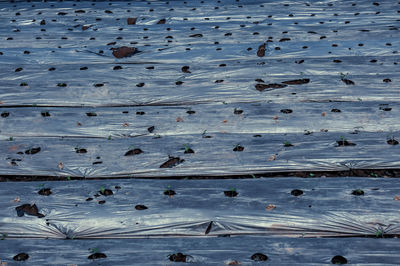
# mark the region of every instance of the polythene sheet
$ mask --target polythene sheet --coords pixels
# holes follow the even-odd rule
[[[160,138],[151,135],[132,138],[48,138],[28,137],[22,138],[16,137],[13,141],[5,140],[0,148],[3,159],[0,165],[2,172],[11,175],[21,175],[66,176],[91,178],[106,177],[160,177],[197,175],[195,176],[242,175],[270,172],[289,171],[345,171],[351,169],[357,169],[398,168],[400,159],[397,146],[387,144],[387,133],[368,133],[364,132],[356,134],[326,133],[318,132],[310,135],[298,134],[270,134],[255,136],[247,133],[233,134],[216,132],[208,135],[213,138],[206,138],[201,134],[185,135],[167,135]],[[169,168],[160,167],[172,158],[179,158],[179,162]],[[356,146],[337,146],[342,137]],[[134,149],[140,149],[142,153],[129,156],[124,155]],[[188,146],[195,153],[184,153]],[[244,151],[234,151],[238,146],[243,147]],[[37,151],[40,147],[40,152],[31,155],[31,151]],[[285,147],[287,141],[293,146]]]
[[[2,262],[6,262],[10,265],[20,265],[11,258],[22,252],[28,254],[29,258],[23,264],[29,263],[33,265],[180,265],[181,263],[169,261],[169,256],[180,252],[187,256],[188,265],[227,265],[231,262],[236,261],[243,265],[331,265],[331,260],[336,256],[343,256],[350,265],[395,265],[400,259],[398,248],[398,239],[333,238],[329,239],[283,238],[270,239],[262,237],[237,236],[239,237],[209,238],[191,238],[147,239],[67,240],[8,239],[0,242],[0,257]],[[87,259],[93,249],[106,255],[106,258],[94,260]],[[256,253],[261,253],[267,255],[269,259],[265,262],[251,260],[251,256]]]
[[[194,175],[228,175],[288,171],[345,170],[357,168],[400,168],[398,145],[389,145],[399,140],[399,87],[399,4],[390,0],[377,2],[319,1],[304,2],[290,1],[221,1],[126,1],[0,2],[0,155],[0,170],[2,174],[26,176],[127,177],[164,177]],[[138,48],[131,57],[116,58],[113,53],[122,46]],[[171,155],[182,163],[167,169],[160,167]],[[357,146],[335,147],[343,139],[353,142]],[[139,147],[144,153],[124,157],[126,152]],[[245,149],[240,152],[233,151],[239,145]],[[185,149],[192,149],[195,153],[185,154]],[[38,153],[26,152],[34,148]]]
[[[379,7],[371,2],[325,1],[300,2],[296,1],[279,2],[275,1],[225,1],[187,1],[186,5],[182,1],[104,2],[20,2],[14,3],[2,2],[0,7],[2,67],[0,79],[2,105],[66,105],[70,106],[124,104],[132,105],[145,104],[171,104],[234,101],[263,101],[340,100],[355,101],[359,98],[368,101],[387,101],[389,97],[398,102],[399,53],[398,3],[388,0],[379,2]],[[310,83],[303,86],[260,92],[255,89],[255,79],[262,79],[267,83],[276,83],[299,78],[310,78]],[[122,46],[133,46],[140,51],[131,57],[116,59],[109,48],[117,48]],[[340,71],[354,81],[355,85],[350,87],[341,81]],[[264,57],[257,57],[257,48],[268,40]],[[126,25],[129,17],[138,19],[135,25]],[[181,67],[188,65],[190,73],[182,73]],[[388,78],[394,81],[388,84],[381,81]],[[117,71],[112,69],[117,64],[123,68]],[[67,87],[56,87],[60,83],[65,83]],[[294,97],[291,93],[294,89],[297,93]],[[183,85],[175,85],[180,80]],[[48,71],[52,66],[56,70]],[[164,24],[157,23],[164,19]]]
[[[367,236],[371,237],[396,236],[400,235],[400,217],[398,213],[400,192],[398,179],[331,178],[309,179],[282,178],[258,179],[217,180],[106,180],[12,183],[2,183],[0,206],[3,211],[0,220],[0,232],[8,238],[93,239],[167,237],[213,237],[231,235],[249,235],[283,237],[348,237]],[[25,204],[35,204],[37,208],[36,216],[25,213],[22,217],[16,208]],[[39,190],[50,189],[51,194],[47,196],[38,194]],[[173,190],[176,194],[172,196],[164,195],[165,190]],[[225,190],[228,195],[238,193],[235,197],[225,196]]]

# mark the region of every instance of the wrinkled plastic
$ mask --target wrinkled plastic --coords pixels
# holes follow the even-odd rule
[[[378,7],[369,2],[357,3],[355,7],[346,1],[321,1],[309,3],[293,2],[287,6],[277,1],[224,1],[220,3],[189,1],[186,5],[178,1],[162,2],[126,2],[100,3],[78,2],[54,2],[16,3],[16,7],[2,1],[0,8],[2,45],[1,100],[4,105],[30,105],[73,106],[90,105],[94,106],[220,102],[289,101],[359,101],[398,101],[399,94],[396,85],[399,73],[399,56],[395,48],[399,46],[396,5],[391,1],[381,1]],[[260,93],[254,88],[256,79],[262,79],[268,83],[276,83],[300,78],[309,78],[311,83]],[[130,57],[118,59],[113,56],[111,48],[117,48],[122,46],[137,47],[141,52]],[[257,48],[268,40],[274,42],[268,42],[264,57],[257,57]],[[356,84],[350,87],[341,81],[341,71]],[[128,25],[126,20],[131,17],[137,17],[136,25]],[[190,73],[182,73],[181,67],[190,66]],[[116,71],[112,69],[116,65],[121,65],[124,69]],[[66,83],[67,87],[56,87],[59,82]],[[156,24],[161,19],[167,19],[165,24]],[[26,82],[28,87],[20,87],[20,82]],[[391,83],[381,82],[387,78],[392,79]],[[182,85],[176,85],[176,81],[183,81]],[[19,72],[14,71],[19,67],[24,69]],[[39,25],[44,18],[46,25]],[[83,9],[86,13],[74,13]],[[134,85],[144,83],[141,88]],[[198,34],[203,37],[189,37]],[[88,70],[79,70],[86,66]],[[52,66],[56,70],[48,71]]]
[[[387,144],[387,139],[400,139],[399,117],[399,39],[397,3],[392,1],[350,3],[346,1],[281,2],[273,1],[238,1],[226,0],[220,2],[200,1],[90,2],[0,2],[0,113],[0,171],[7,175],[32,176],[69,176],[90,178],[109,177],[164,177],[194,175],[215,175],[249,174],[284,171],[337,171],[358,168],[400,168],[398,146]],[[126,152],[139,147],[144,153],[132,156],[123,156]],[[171,156],[179,162],[170,167],[160,168]],[[344,138],[357,146],[335,147]],[[115,56],[122,46],[128,53]],[[34,154],[25,152],[33,148],[41,151]],[[244,147],[243,151],[233,151],[237,145]],[[193,149],[193,154],[184,153],[185,149]]]
[[[392,237],[400,235],[400,219],[397,212],[399,201],[395,199],[400,193],[397,179],[329,178],[310,179],[278,178],[262,179],[212,180],[108,180],[13,183],[2,183],[0,206],[4,213],[0,219],[0,232],[7,234],[7,238],[91,239],[167,237],[214,237],[228,235],[245,235],[285,237],[353,237],[361,236],[376,237]],[[18,216],[17,207],[24,204],[36,204],[38,211],[45,217],[30,215]],[[42,188],[49,188],[51,192],[48,196],[37,194]],[[236,197],[228,197],[224,191],[236,191]],[[165,195],[165,190],[174,190],[175,195]],[[364,195],[355,195],[355,191],[362,191]],[[297,189],[304,193],[292,191]]]
[[[1,172],[11,175],[24,175],[67,176],[93,178],[98,177],[159,177],[196,175],[205,176],[231,175],[286,171],[340,171],[354,169],[399,168],[400,157],[397,146],[386,144],[387,133],[370,133],[346,134],[348,140],[357,146],[338,146],[337,142],[344,136],[340,133],[322,133],[318,132],[311,135],[297,134],[264,134],[260,137],[255,137],[251,134],[245,133],[240,134],[218,133],[207,134],[210,138],[204,138],[202,134],[163,135],[160,139],[152,135],[130,138],[66,138],[16,137],[12,141],[4,140],[0,148],[3,159],[0,163]],[[169,155],[179,159],[180,163],[170,168],[159,168],[170,159]],[[123,156],[130,150],[139,148],[144,152],[131,156]],[[26,154],[30,149],[41,148],[40,152],[33,154]],[[244,147],[244,151],[233,151],[238,144]],[[185,153],[185,146],[193,149],[195,153]],[[287,141],[294,145],[290,147],[284,146]],[[85,153],[79,152],[83,148]]]
[[[349,238],[343,239],[339,238],[310,240],[305,238],[278,238],[270,239],[263,237],[254,237],[238,236],[240,237],[220,238],[147,239],[89,240],[36,240],[32,239],[16,240],[16,239],[0,241],[0,258],[11,265],[15,265],[12,257],[21,252],[26,252],[31,257],[24,263],[30,263],[36,265],[161,265],[179,265],[179,263],[172,262],[168,259],[170,255],[180,252],[188,256],[189,265],[226,265],[235,260],[243,265],[277,264],[284,265],[330,265],[333,257],[339,255],[347,259],[348,264],[367,265],[392,265],[397,263],[400,259],[397,246],[398,239],[379,239]],[[252,261],[251,256],[256,253],[262,253],[269,257],[265,263]],[[105,254],[108,258],[92,260],[88,259],[93,249]]]

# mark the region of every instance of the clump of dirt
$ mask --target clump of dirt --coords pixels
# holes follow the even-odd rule
[[[310,82],[310,79],[297,79],[295,80],[284,81],[281,83],[285,84],[290,85],[297,85],[306,84]]]
[[[180,253],[174,254],[169,255],[169,260],[175,262],[187,262],[187,258],[188,256],[183,254],[179,252]]]
[[[180,157],[177,157],[169,156],[169,160],[168,160],[162,164],[161,163],[160,168],[170,168],[174,167],[179,164],[185,161],[183,160],[185,159],[180,159]]]
[[[260,57],[264,57],[265,55],[266,45],[265,43],[263,44],[258,47],[257,56]]]
[[[78,153],[82,154],[83,153],[87,153],[87,150],[84,148],[75,148],[75,152]]]
[[[266,84],[261,83],[257,84],[256,83],[255,88],[259,91],[264,91],[266,89],[277,89],[286,87],[288,85],[274,83],[270,84]]]
[[[137,210],[144,210],[148,209],[148,207],[144,205],[136,205],[135,208]]]
[[[168,189],[164,191],[164,195],[171,196],[175,195],[177,193],[175,191],[171,189]]]
[[[236,145],[233,149],[233,151],[238,152],[240,152],[244,150],[244,147],[240,145]]]
[[[357,190],[353,190],[351,194],[356,196],[360,196],[364,195],[364,191],[360,189],[355,189]]]
[[[159,24],[165,24],[166,23],[166,19],[161,19],[156,23]]]
[[[331,263],[334,264],[347,264],[347,259],[345,257],[338,255],[334,256],[331,260]]]
[[[347,85],[355,85],[355,83],[351,80],[345,78],[341,80]]]
[[[8,112],[2,112],[1,115],[1,117],[5,118],[9,116],[10,113]]]
[[[386,141],[388,142],[387,143],[390,145],[397,145],[400,143],[395,139],[390,139]]]
[[[95,253],[94,253],[88,256],[88,259],[94,260],[96,259],[100,259],[107,258],[106,254],[97,252]]]
[[[288,114],[293,112],[293,110],[291,109],[281,109],[280,112],[283,113]]]
[[[236,197],[239,193],[234,189],[230,190],[224,191],[224,195],[227,197]]]
[[[349,140],[338,140],[337,142],[336,140],[337,143],[338,148],[340,146],[354,146],[357,144],[347,141]]]
[[[121,46],[123,47],[115,48],[114,48],[109,49],[113,51],[112,53],[114,57],[120,59],[125,57],[129,57],[139,52],[137,48],[133,47]]]
[[[20,253],[16,255],[13,257],[13,260],[18,261],[24,261],[28,259],[29,259],[29,255],[26,253]]]
[[[251,260],[256,261],[266,261],[268,260],[268,256],[264,254],[260,253],[256,253],[251,256]]]
[[[191,67],[187,66],[183,66],[181,69],[182,72],[185,73],[190,73],[192,72],[188,69]]]
[[[137,155],[143,153],[143,151],[139,148],[134,148],[136,149],[132,149],[128,151],[123,155],[125,156],[130,156]]]
[[[99,191],[100,194],[104,196],[108,196],[113,195],[113,191],[109,189],[103,189]]]
[[[155,127],[153,126],[151,126],[147,128],[148,132],[151,133],[154,131]]]
[[[48,111],[44,111],[42,112],[41,113],[42,117],[50,117],[51,116],[49,112]]]
[[[52,194],[51,189],[49,188],[43,188],[39,190],[38,193],[39,195],[43,195],[48,196],[51,194]]]
[[[244,111],[240,109],[236,109],[235,107],[234,112],[234,114],[242,114],[243,112]]]
[[[25,154],[29,154],[32,155],[37,153],[41,151],[41,148],[39,147],[36,147],[29,149],[25,151]]]
[[[291,191],[291,195],[295,196],[299,196],[303,194],[303,191],[299,189],[295,189]]]
[[[185,149],[184,153],[187,154],[194,154],[195,153],[193,149],[191,148],[185,148]]]

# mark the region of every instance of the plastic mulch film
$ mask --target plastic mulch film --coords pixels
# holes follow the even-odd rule
[[[18,263],[12,258],[22,253],[28,255],[26,262],[36,265],[177,265],[181,263],[169,260],[181,258],[180,262],[186,261],[193,265],[262,265],[266,264],[281,265],[328,265],[346,261],[348,264],[365,265],[392,265],[397,263],[400,259],[397,245],[398,239],[333,238],[329,239],[283,238],[270,239],[262,237],[237,236],[239,237],[205,238],[134,239],[82,240],[63,240],[7,239],[0,242],[0,259],[12,265]],[[256,259],[266,258],[261,255],[267,256],[266,261],[256,261]],[[105,255],[92,256],[97,253]]]
[[[227,0],[223,1],[202,1],[82,2],[0,2],[0,169],[3,174],[25,176],[126,177],[164,177],[192,175],[216,175],[249,174],[286,171],[346,170],[357,168],[400,168],[398,155],[399,127],[399,57],[398,3],[390,1],[352,3],[345,1],[292,2]]]
[[[15,183],[3,183],[1,187],[1,209],[4,210],[0,222],[0,232],[10,238],[90,239],[172,237],[212,237],[232,235],[243,235],[285,237],[392,237],[400,235],[400,218],[397,211],[400,197],[400,193],[397,179],[324,178],[316,179],[273,178],[269,179],[207,180],[106,180]]]
[[[398,3],[391,1],[383,1],[377,6],[370,2],[351,3],[347,1],[280,2],[272,1],[213,1],[188,1],[185,5],[182,1],[120,2],[68,2],[0,2],[2,69],[0,76],[1,88],[1,99],[3,105],[100,106],[117,105],[201,103],[205,102],[304,101],[326,101],[330,100],[349,101],[386,101],[399,99],[397,86],[399,58]],[[309,83],[278,88],[273,87],[257,90],[255,84],[273,84],[298,79],[309,79]],[[131,52],[119,53],[117,49],[124,46],[137,48]],[[258,47],[266,44],[262,52],[258,52]],[[127,18],[136,19],[135,23],[129,22]]]
[[[66,177],[66,176],[91,178],[98,177],[147,177],[205,175],[254,174],[268,172],[291,171],[305,170],[310,171],[339,171],[362,168],[398,168],[400,159],[397,146],[387,145],[387,133],[368,133],[348,134],[344,136],[340,133],[315,133],[311,135],[297,134],[270,134],[254,136],[254,134],[232,134],[219,132],[207,134],[213,138],[204,138],[203,134],[191,135],[182,134],[178,136],[174,135],[158,137],[150,136],[143,136],[132,138],[99,139],[95,138],[38,138],[34,137],[16,138],[11,141],[5,140],[0,148],[3,159],[0,165],[2,172],[11,175],[37,175]],[[357,146],[339,146],[343,138]]]

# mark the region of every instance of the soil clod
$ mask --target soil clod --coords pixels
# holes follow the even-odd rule
[[[132,149],[128,151],[123,155],[126,156],[130,156],[137,155],[143,153],[143,151],[141,149],[137,148],[133,149]]]
[[[268,260],[268,256],[264,254],[260,253],[256,253],[251,256],[251,260],[256,261],[266,261]]]
[[[265,55],[266,45],[265,43],[263,44],[258,47],[257,56],[260,57],[264,57]]]
[[[357,190],[353,190],[351,194],[356,196],[360,196],[364,195],[364,191],[360,189],[355,189]]]
[[[355,84],[352,80],[346,79],[342,79],[343,82],[347,85],[355,85]]]
[[[113,56],[116,58],[120,59],[125,57],[129,57],[139,52],[137,48],[133,47],[121,46],[123,47],[115,48],[111,48]]]
[[[291,195],[296,196],[296,197],[302,195],[303,193],[303,191],[299,189],[295,189],[291,191]]]
[[[135,208],[137,210],[145,210],[149,208],[144,205],[136,205]]]
[[[235,190],[226,190],[228,191],[224,191],[224,195],[227,197],[236,197],[239,193]]]
[[[267,89],[277,89],[286,87],[288,85],[283,84],[271,83],[273,84],[268,84],[258,83],[260,84],[256,84],[255,87],[258,91],[263,91]]]
[[[297,85],[306,84],[310,82],[310,79],[298,79],[294,80],[284,81],[281,83],[288,85]]]
[[[331,260],[331,263],[334,264],[347,264],[347,259],[345,257],[338,255],[334,256]]]
[[[25,154],[29,154],[32,155],[37,153],[41,151],[41,148],[39,147],[36,147],[29,149],[25,151]]]
[[[112,190],[108,189],[104,189],[104,190],[99,191],[100,194],[104,196],[108,196],[113,195],[113,194]]]
[[[187,260],[187,255],[185,255],[179,252],[180,253],[169,255],[169,260],[175,262],[186,262]]]
[[[49,188],[43,188],[39,190],[38,193],[39,195],[43,195],[48,196],[51,194],[52,194],[51,189]]]
[[[168,160],[162,164],[161,163],[160,168],[170,168],[174,167],[179,164],[185,161],[183,160],[185,159],[181,159],[178,157],[172,157],[170,156],[169,160]]]
[[[95,253],[94,253],[88,256],[88,259],[94,260],[96,259],[100,259],[107,258],[106,254],[97,252]]]
[[[16,255],[13,257],[13,260],[18,261],[24,261],[28,259],[29,259],[29,255],[26,253],[20,253]]]

